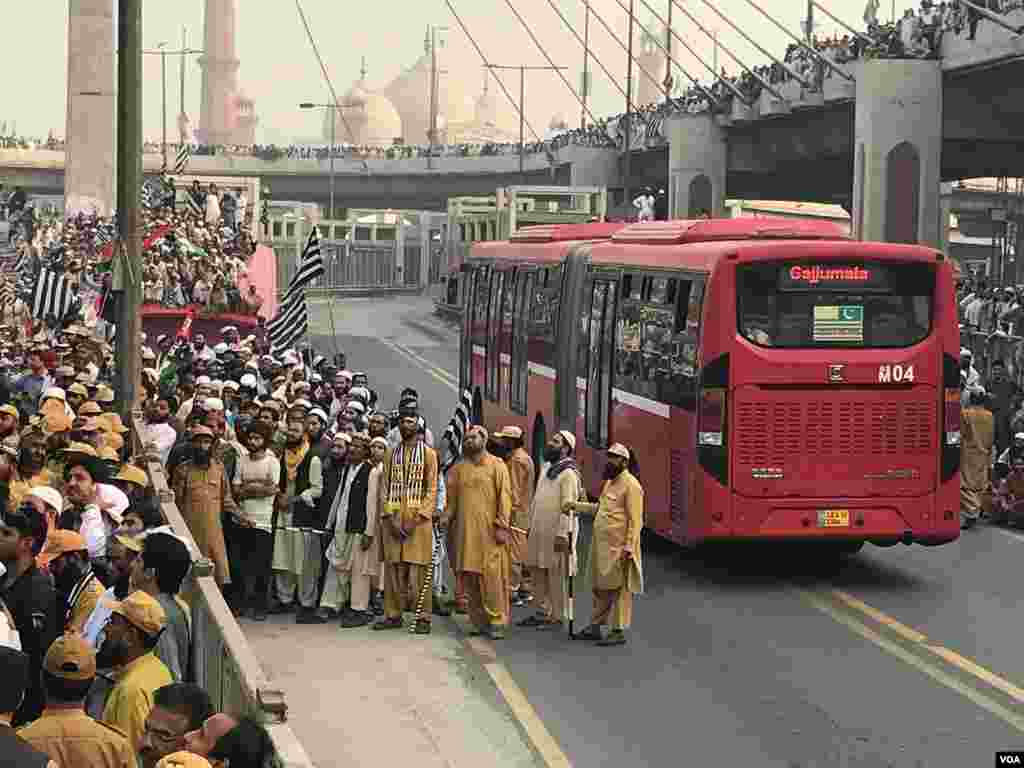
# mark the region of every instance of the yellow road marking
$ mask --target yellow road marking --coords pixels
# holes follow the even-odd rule
[[[1019,687],[966,657],[940,645],[932,643],[927,636],[901,623],[887,614],[840,590],[832,590],[832,594],[848,606],[868,616],[908,640],[925,648],[948,663],[1000,690],[1020,703],[1024,703],[1024,689]]]
[[[872,607],[842,590],[832,590],[832,594],[848,606],[868,616],[913,643],[923,643],[928,639],[925,635],[903,624],[884,613]]]
[[[987,695],[958,680],[937,666],[917,656],[896,643],[883,637],[866,625],[854,618],[843,613],[832,606],[826,600],[812,592],[802,589],[797,592],[815,608],[870,642],[946,687],[960,694],[982,709],[999,718],[1019,731],[1024,732],[1024,717],[1018,715]]]
[[[401,355],[418,367],[423,369],[427,373],[450,389],[457,391],[458,387],[457,384],[450,375],[446,372],[407,349],[398,344],[388,340],[381,340],[384,344],[397,354]]]
[[[496,662],[484,663],[484,667],[505,699],[513,713],[524,729],[528,737],[548,768],[571,768],[572,764],[558,743],[550,733],[504,665]]]
[[[391,342],[395,347],[400,350],[413,359],[417,361],[424,367],[436,372],[456,385],[457,383],[456,377],[447,371],[405,346],[396,342]]]

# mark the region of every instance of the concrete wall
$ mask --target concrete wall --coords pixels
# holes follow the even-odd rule
[[[69,213],[94,210],[109,216],[115,208],[116,144],[116,63],[113,0],[69,0],[67,51],[68,60],[66,141],[65,210]]]

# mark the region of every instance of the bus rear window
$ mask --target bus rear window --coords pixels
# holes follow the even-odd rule
[[[920,263],[864,263],[850,264],[778,262],[763,262],[738,266],[737,274],[738,331],[748,340],[758,345],[787,348],[893,348],[913,345],[928,337],[931,327],[935,274],[933,266]]]

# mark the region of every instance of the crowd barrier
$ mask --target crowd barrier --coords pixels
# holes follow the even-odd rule
[[[214,579],[212,561],[201,557],[194,564],[182,593],[191,608],[193,645],[192,650],[192,680],[207,690],[217,711],[238,715],[248,715],[264,723],[274,743],[280,765],[286,768],[313,768],[313,764],[287,722],[288,711],[284,693],[270,683],[224,599]],[[192,543],[193,552],[199,551],[177,506],[164,469],[156,454],[147,450],[140,437],[145,434],[140,412],[134,412],[131,422],[133,455],[146,472],[158,496],[163,517],[177,535]]]

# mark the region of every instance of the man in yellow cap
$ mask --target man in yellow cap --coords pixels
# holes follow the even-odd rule
[[[524,432],[519,426],[506,426],[493,437],[502,442],[506,451],[504,459],[509,472],[512,506],[510,550],[511,564],[511,581],[510,585],[512,605],[521,606],[533,600],[532,585],[528,568],[524,565],[527,552],[527,539],[531,524],[532,499],[535,485],[535,464],[524,448]]]
[[[211,764],[206,758],[187,751],[179,751],[163,758],[156,764],[156,768],[211,768]]]
[[[631,626],[633,594],[643,593],[641,550],[641,535],[644,518],[644,490],[633,473],[636,463],[630,450],[619,442],[608,447],[604,472],[605,480],[598,503],[570,502],[564,508],[595,515],[589,565],[593,595],[593,609],[591,623],[578,637],[606,646],[622,645],[626,643],[625,631]],[[611,628],[607,637],[602,636],[601,627],[610,623]]]
[[[474,634],[488,633],[491,639],[503,639],[509,618],[508,582],[510,578],[509,547],[511,520],[511,496],[509,474],[505,463],[487,451],[487,429],[476,424],[468,429],[463,442],[463,459],[449,471],[445,517],[441,527],[452,526],[451,546],[449,554],[462,577],[466,592],[469,617],[474,626]]]
[[[47,652],[43,663],[42,680],[46,706],[40,718],[19,731],[19,735],[34,747],[46,753],[60,766],[95,766],[99,768],[136,768],[136,756],[124,733],[112,726],[95,720],[87,715],[84,707],[86,697],[96,675],[96,654],[92,647],[77,633],[68,633],[54,640]]]
[[[141,591],[134,591],[125,600],[114,602],[105,637],[98,654],[100,666],[117,669],[117,681],[106,702],[101,720],[124,731],[133,749],[137,751],[141,744],[145,723],[153,704],[154,690],[173,682],[170,672],[154,653],[158,640],[166,625],[166,614],[156,599]]]
[[[57,529],[49,532],[46,545],[42,554],[49,557],[49,569],[54,581],[63,629],[81,633],[104,591],[103,587],[92,568],[86,541],[82,535],[74,531]]]
[[[20,439],[20,416],[17,409],[12,405],[7,404],[0,407],[0,440],[3,444],[16,449],[19,447]]]

